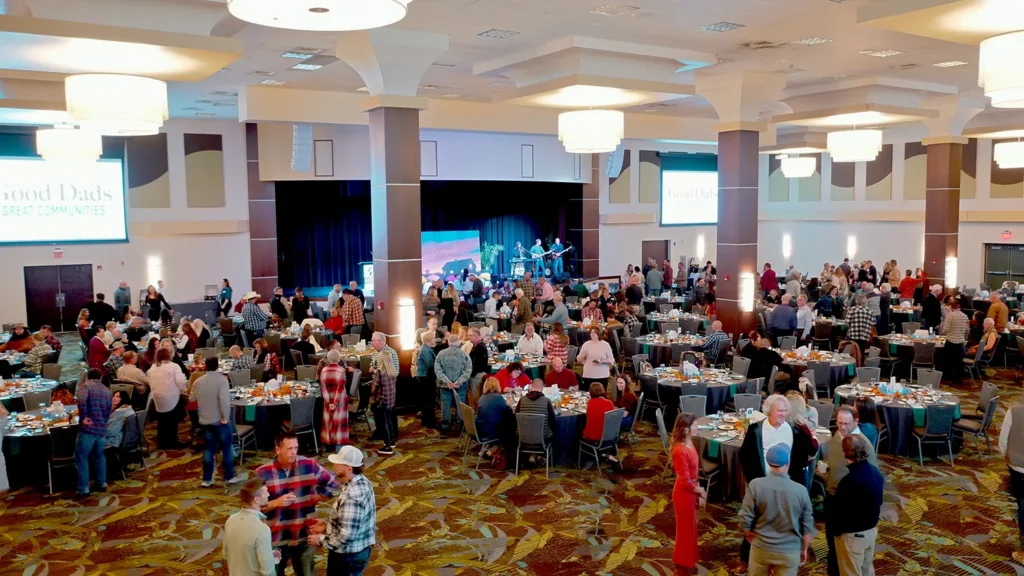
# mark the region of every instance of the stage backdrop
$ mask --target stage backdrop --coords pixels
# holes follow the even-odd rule
[[[529,247],[537,237],[547,245],[556,237],[577,247],[580,242],[582,184],[529,182],[422,181],[421,186],[422,200],[422,231],[427,232],[478,231],[481,250],[485,245],[504,245],[505,251],[496,255],[490,272],[505,275],[511,268],[508,262],[516,240]],[[332,285],[360,279],[359,262],[372,260],[372,248],[369,181],[283,181],[276,184],[279,273],[282,285],[311,287]],[[575,265],[578,249],[567,255],[566,266]]]
[[[421,236],[422,246],[422,269],[424,276],[440,278],[447,278],[460,273],[465,269],[472,273],[480,273],[480,236],[478,230],[466,231],[422,232]]]

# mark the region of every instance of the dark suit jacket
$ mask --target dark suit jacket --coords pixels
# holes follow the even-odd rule
[[[766,465],[764,457],[761,422],[750,425],[740,449],[739,458],[745,481],[748,483],[755,479],[765,476]]]
[[[924,299],[923,303],[922,318],[927,323],[927,327],[938,328],[942,320],[941,309],[941,303],[937,297],[933,294],[929,293]]]

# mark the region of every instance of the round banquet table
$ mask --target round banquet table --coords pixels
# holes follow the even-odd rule
[[[678,342],[672,343],[651,341],[650,338],[645,336],[637,340],[637,352],[641,354],[646,354],[651,365],[655,367],[672,365],[672,345],[680,347],[680,356],[687,351],[694,351],[700,354],[699,345],[702,340],[696,339],[691,342]]]
[[[19,405],[18,399],[24,398],[26,392],[51,392],[59,383],[55,380],[38,378],[38,379],[33,378],[31,379],[15,379],[15,381],[28,383],[28,385],[12,391],[0,397],[0,402],[10,413],[21,407],[15,405],[16,401]],[[45,404],[49,405],[49,396]],[[33,408],[25,405],[25,409]],[[10,380],[5,383],[10,384]]]
[[[920,312],[914,309],[906,310],[895,308],[890,308],[890,318],[894,326],[894,332],[902,335],[903,331],[902,325],[906,322],[920,322]]]
[[[274,446],[274,441],[282,423],[291,418],[290,401],[278,399],[269,400],[264,398],[257,404],[249,404],[246,398],[236,398],[233,393],[231,404],[235,414],[235,422],[254,425],[257,438],[258,449],[269,450]],[[313,418],[314,432],[317,436],[317,441],[319,444],[323,409],[323,401],[319,393],[319,387],[315,385],[311,392],[315,397]],[[350,422],[350,435],[352,427]]]
[[[41,485],[47,483],[47,462],[52,450],[52,445],[49,432],[45,427],[37,429],[8,429],[7,424],[13,424],[13,419],[0,418],[0,430],[3,434],[2,448],[6,463],[11,488],[28,485]],[[43,412],[39,409],[24,411],[20,414],[36,416]],[[65,411],[75,410],[76,405],[64,406]],[[78,423],[71,425],[72,430],[78,428]],[[108,465],[108,479],[110,470]]]
[[[586,424],[586,410],[585,406],[573,409],[555,407],[556,417],[552,425],[554,436],[552,440],[552,466],[576,466],[579,448],[579,441]],[[505,399],[514,410],[518,403],[520,397],[510,393],[503,395]]]
[[[729,374],[726,381],[712,380],[688,382],[683,382],[672,377],[659,377],[658,384],[658,393],[662,404],[666,425],[670,427],[680,410],[680,396],[694,394],[697,383],[706,385],[705,394],[707,400],[705,408],[707,414],[714,414],[724,409],[726,402],[731,399],[738,393],[752,393],[753,381],[748,381],[738,374]],[[648,372],[647,376],[653,375]]]
[[[916,454],[916,448],[917,444],[912,435],[914,427],[926,426],[926,406],[938,404],[955,404],[954,419],[960,418],[960,409],[958,397],[952,394],[940,392],[940,401],[915,405],[902,401],[897,401],[876,397],[875,399],[880,418],[889,432],[887,451],[893,454]],[[858,395],[855,390],[854,385],[846,385],[836,388],[834,402],[836,406],[844,404],[853,404]]]

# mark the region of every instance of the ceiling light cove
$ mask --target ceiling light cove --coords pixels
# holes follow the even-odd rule
[[[850,130],[829,133],[827,137],[827,148],[833,162],[866,162],[874,160],[882,149],[882,130]]]
[[[601,153],[615,151],[624,136],[624,115],[621,111],[607,110],[582,110],[560,113],[558,120],[558,136],[568,153]]]
[[[406,17],[408,0],[362,0],[358,2],[340,2],[329,0],[228,0],[228,10],[235,17],[250,23],[277,28],[310,31],[347,31],[377,28],[396,23]]]
[[[535,96],[533,100],[536,105],[567,108],[591,107],[596,108],[614,108],[632,106],[648,103],[650,99],[649,95],[643,92],[612,87],[585,85],[573,85]]]

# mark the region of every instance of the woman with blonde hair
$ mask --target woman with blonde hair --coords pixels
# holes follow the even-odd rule
[[[380,455],[390,455],[394,453],[394,445],[397,440],[398,426],[397,418],[394,411],[396,395],[396,381],[398,373],[395,367],[396,363],[391,348],[385,347],[379,351],[378,367],[373,373],[371,396],[375,410],[375,418],[378,423],[383,441],[383,447],[377,451]]]
[[[792,428],[793,438],[789,470],[789,476],[793,481],[805,486],[809,486],[809,474],[813,475],[813,470],[809,465],[818,451],[818,441],[816,435],[816,428],[807,420],[807,413],[814,412],[816,417],[816,410],[808,408],[803,395],[792,389],[785,396],[789,403],[789,410],[786,418]]]
[[[692,440],[696,423],[696,415],[689,413],[680,413],[675,420],[671,437],[671,455],[673,466],[677,476],[672,493],[672,498],[676,522],[676,534],[673,555],[676,576],[692,573],[699,559],[697,531],[697,508],[706,501],[707,493],[699,484],[698,473],[700,459]]]
[[[833,286],[839,289],[839,295],[845,299],[849,297],[849,282],[847,277],[842,268],[836,267],[833,272],[832,281]]]
[[[453,282],[448,282],[446,288],[442,291],[440,301],[438,308],[441,312],[442,325],[446,326],[450,328],[455,320],[461,298]]]
[[[503,450],[507,454],[513,454],[515,450],[516,428],[516,421],[514,413],[510,405],[501,394],[501,385],[498,379],[494,377],[489,377],[484,381],[482,395],[479,401],[475,420],[480,438],[499,439]],[[499,453],[492,451],[491,455],[494,460],[499,461],[503,459]]]

